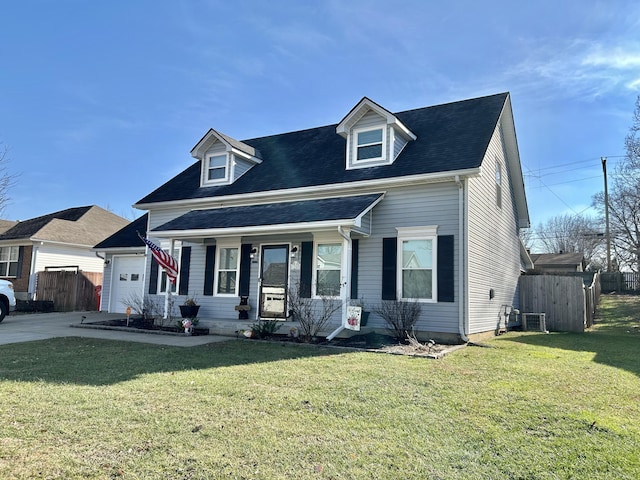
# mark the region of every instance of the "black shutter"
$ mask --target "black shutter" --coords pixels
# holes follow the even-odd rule
[[[189,287],[189,275],[190,265],[191,247],[182,247],[181,254],[181,258],[179,276],[180,277],[179,284],[179,295],[188,295]]]
[[[358,273],[359,251],[359,239],[352,239],[352,248],[351,271],[351,289],[350,298],[354,299],[358,299]]]
[[[250,280],[251,260],[251,256],[252,244],[241,244],[240,266],[239,289],[239,296],[248,296],[250,289]]]
[[[150,274],[149,287],[148,294],[156,294],[157,292],[158,285],[159,265],[153,256],[149,253],[151,260],[151,267]]]
[[[313,242],[301,242],[301,261],[300,284],[300,289],[299,294],[301,298],[310,298],[311,296],[313,257]]]
[[[18,260],[17,265],[17,269],[16,278],[21,278],[22,267],[23,263],[24,253],[24,246],[19,246]]]
[[[397,282],[397,237],[390,237],[388,238],[383,238],[382,267],[382,300],[396,300]]]
[[[204,282],[203,295],[212,296],[214,288],[215,260],[216,245],[210,245],[206,247],[205,270],[205,275]]]
[[[454,280],[455,276],[454,267],[454,235],[447,235],[445,236],[438,236],[437,253],[437,272],[438,302],[454,302]]]

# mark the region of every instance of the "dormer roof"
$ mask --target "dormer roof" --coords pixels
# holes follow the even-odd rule
[[[211,128],[191,150],[191,155],[195,158],[202,159],[205,152],[217,141],[225,144],[226,150],[241,156],[256,163],[261,163],[261,156],[259,151],[255,148],[243,142],[234,139],[226,135]]]
[[[405,135],[409,139],[416,140],[416,135],[407,128],[395,115],[373,101],[364,96],[341,121],[336,128],[336,132],[346,139],[352,127],[366,114],[370,111],[374,111],[378,115],[386,120],[386,124],[394,126],[397,130]]]

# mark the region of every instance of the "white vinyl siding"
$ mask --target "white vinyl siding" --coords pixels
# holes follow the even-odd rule
[[[89,272],[103,272],[104,260],[96,256],[94,252],[89,249],[92,247],[72,247],[48,244],[38,245],[34,247],[35,251],[35,263],[32,267],[33,272],[45,271],[47,268],[72,267],[77,267],[79,270]]]
[[[468,236],[467,243],[469,251],[468,276],[469,334],[495,330],[499,322],[504,322],[504,305],[518,305],[518,296],[517,285],[520,272],[520,248],[517,229],[517,221],[509,173],[509,169],[505,168],[505,153],[499,128],[494,132],[483,162],[483,170],[489,174],[468,180]],[[493,173],[497,171],[497,161],[501,164],[501,189],[502,209],[496,205],[496,179]],[[492,300],[489,293],[492,289],[495,296]]]

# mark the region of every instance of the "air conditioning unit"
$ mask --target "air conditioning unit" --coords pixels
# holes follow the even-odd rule
[[[522,323],[522,330],[534,331],[547,332],[546,326],[545,313],[521,313]]]

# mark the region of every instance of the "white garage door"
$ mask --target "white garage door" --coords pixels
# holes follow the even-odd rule
[[[127,306],[122,302],[133,294],[141,298],[143,294],[144,257],[140,256],[117,256],[112,259],[113,265],[113,270],[109,311],[115,313],[125,313]]]

